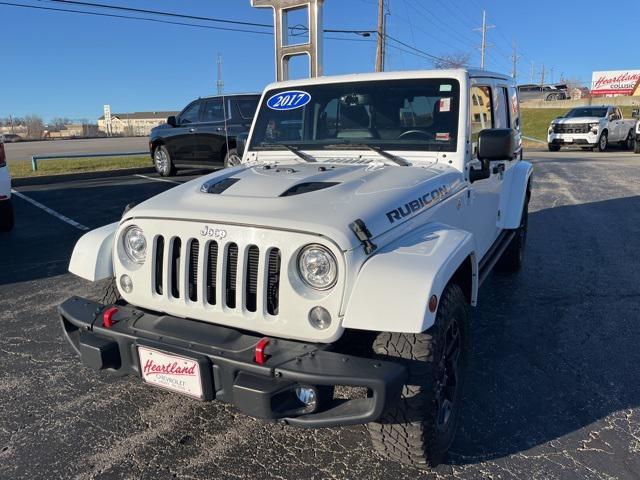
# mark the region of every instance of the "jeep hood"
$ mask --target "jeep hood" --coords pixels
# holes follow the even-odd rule
[[[373,239],[428,208],[440,199],[460,189],[464,183],[462,173],[448,166],[434,163],[430,165],[417,167],[403,167],[371,163],[362,165],[317,163],[289,163],[272,165],[241,165],[198,178],[154,197],[128,211],[123,219],[140,218],[156,218],[195,221],[212,226],[224,224],[238,224],[272,229],[292,230],[321,235],[333,240],[344,251],[360,246],[360,242],[349,226],[357,219],[363,220]]]

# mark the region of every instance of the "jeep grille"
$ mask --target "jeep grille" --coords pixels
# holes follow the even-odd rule
[[[273,316],[278,315],[281,253],[278,248],[272,247],[261,250],[257,245],[239,245],[233,242],[219,242],[214,240],[203,242],[193,238],[183,240],[179,237],[166,238],[158,235],[155,246],[153,262],[154,268],[153,291],[160,296],[167,290],[171,298],[198,302],[199,283],[204,282],[202,292],[208,305],[217,305],[222,301],[227,309],[241,308],[254,314],[261,305],[268,314]],[[184,261],[185,268],[184,282],[180,279]],[[259,291],[261,283],[265,292]],[[169,282],[168,286],[163,285],[165,281]],[[259,300],[264,299],[264,306]]]

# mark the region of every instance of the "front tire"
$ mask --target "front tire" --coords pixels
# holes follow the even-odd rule
[[[9,232],[14,228],[15,220],[13,206],[11,200],[7,200],[0,202],[0,232]]]
[[[460,414],[469,331],[469,308],[467,300],[459,285],[452,283],[446,287],[441,297],[434,325],[425,332],[418,334],[394,333],[384,332],[379,334],[374,342],[373,349],[380,358],[396,361],[406,366],[409,376],[400,398],[378,422],[367,425],[373,446],[379,455],[385,458],[418,468],[434,467],[443,461],[455,435]]]
[[[627,138],[625,140],[622,144],[622,147],[626,150],[630,151],[634,149],[634,133],[633,129],[631,129],[628,134]]]
[[[603,152],[607,150],[608,144],[608,134],[605,130],[601,135],[596,148],[599,152]]]
[[[549,143],[548,146],[548,150],[552,152],[556,152],[560,151],[561,147],[560,145],[554,144]]]
[[[169,152],[165,145],[159,145],[154,151],[154,165],[157,173],[161,176],[166,177],[175,175],[176,169]]]

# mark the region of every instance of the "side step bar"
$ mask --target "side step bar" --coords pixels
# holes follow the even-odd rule
[[[479,284],[482,284],[513,239],[517,231],[518,230],[503,230],[498,237],[485,256],[484,256],[479,265]]]

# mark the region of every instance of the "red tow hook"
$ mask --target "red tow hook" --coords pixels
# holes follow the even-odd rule
[[[258,341],[255,348],[255,354],[254,359],[256,364],[263,365],[267,361],[268,357],[265,351],[271,340],[265,337]]]
[[[103,327],[108,328],[110,328],[117,323],[117,320],[112,319],[118,311],[118,307],[113,306],[108,308],[103,312]]]

